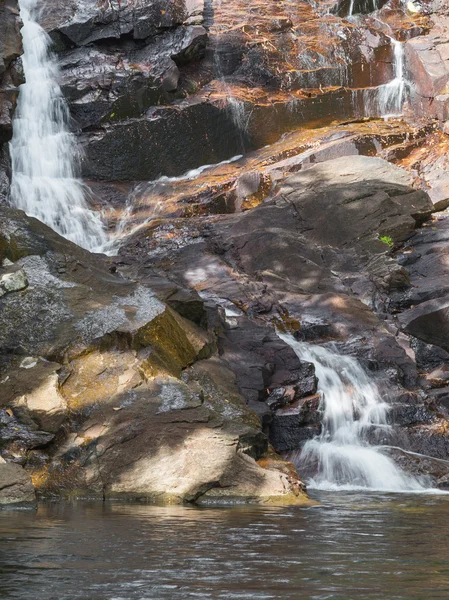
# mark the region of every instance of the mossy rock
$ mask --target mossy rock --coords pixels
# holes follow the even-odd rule
[[[160,373],[161,369],[176,376],[180,376],[182,369],[192,364],[197,358],[200,350],[189,337],[189,333],[182,326],[169,307],[137,331],[133,338],[133,348],[137,350],[151,346],[152,351],[145,362],[144,371],[150,376],[154,376]]]

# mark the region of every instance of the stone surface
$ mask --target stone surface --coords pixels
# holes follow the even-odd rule
[[[449,16],[440,8],[435,16],[434,26],[428,35],[409,40],[405,43],[405,53],[407,77],[413,82],[410,98],[412,107],[415,113],[437,118],[444,121],[449,117],[448,109],[449,103],[448,89],[449,77],[449,45],[447,41],[447,34],[449,30]]]
[[[83,169],[113,227],[128,210],[133,216],[126,229],[142,225],[125,240],[117,259],[89,255],[17,211],[0,207],[0,276],[6,281],[23,278],[0,298],[0,450],[5,457],[27,467],[40,494],[46,497],[141,498],[152,502],[305,502],[299,475],[272,451],[295,452],[320,431],[320,400],[313,365],[302,361],[275,333],[284,330],[307,342],[332,343],[341,353],[355,355],[374,376],[391,405],[392,434],[375,441],[442,458],[447,455],[447,287],[445,215],[423,227],[434,211],[448,204],[444,137],[428,118],[447,119],[447,23],[441,7],[426,3],[422,15],[409,16],[395,6],[381,6],[374,17],[372,4],[355,2],[356,17],[346,19],[350,3],[249,3],[245,0],[205,4],[202,0],[132,0],[104,3],[56,1],[41,11],[42,24],[54,39],[61,66],[60,78],[84,152]],[[414,82],[406,109],[424,117],[422,122],[362,120],[380,114],[379,87],[394,78],[391,36],[406,41],[406,76]],[[11,33],[0,41],[0,143],[8,140],[20,71]],[[9,164],[4,145],[0,165],[0,200],[8,196]],[[11,2],[0,4],[3,28],[18,25]],[[372,156],[378,155],[408,167],[406,172]],[[225,160],[211,169],[187,170]],[[14,48],[6,53],[4,39],[12,40]],[[132,189],[133,206],[125,202]]]
[[[0,403],[0,448],[2,455],[27,467],[40,496],[72,498],[81,497],[144,499],[151,502],[239,501],[299,504],[308,502],[295,469],[276,457],[268,468],[256,462],[273,455],[258,416],[249,409],[236,383],[239,373],[230,369],[231,361],[218,357],[218,333],[226,330],[217,309],[206,310],[198,296],[173,283],[156,278],[154,291],[149,280],[142,284],[126,278],[111,269],[111,261],[104,256],[92,255],[64,240],[42,224],[13,209],[0,207],[3,241],[1,248],[5,269],[21,269],[30,284],[19,294],[7,294],[1,298],[0,379],[3,388]],[[268,371],[273,382],[283,382],[287,376],[296,381],[302,368],[297,358],[285,344],[274,336],[266,345],[266,356],[258,358],[261,368],[269,356],[273,362]],[[241,356],[252,360],[255,343],[250,347],[241,346]],[[169,298],[182,314],[195,316],[197,323],[188,320],[164,302]],[[286,357],[296,372],[285,373]],[[257,380],[256,388],[262,392],[264,383]]]
[[[406,335],[398,333],[397,324],[388,313],[390,298],[403,298],[413,291],[407,262],[397,261],[391,248],[380,238],[390,235],[399,249],[430,217],[433,207],[426,194],[414,188],[412,175],[379,159],[353,156],[350,162],[343,158],[327,161],[292,174],[279,175],[274,193],[255,207],[242,213],[203,216],[199,219],[188,215],[165,221],[162,210],[158,221],[130,236],[122,248],[120,260],[134,265],[131,269],[135,276],[164,271],[180,283],[187,285],[224,311],[225,323],[219,343],[221,356],[236,374],[240,392],[260,417],[274,447],[279,452],[295,452],[320,432],[319,398],[315,396],[316,382],[306,363],[296,366],[286,352],[280,353],[273,339],[262,325],[293,331],[302,340],[318,343],[332,340],[340,352],[357,356],[365,368],[376,374],[381,390],[392,404],[391,417],[395,437],[376,438],[375,443],[397,443],[407,448],[407,433],[417,432],[410,445],[425,447],[425,427],[433,424],[437,418],[436,407],[423,396],[404,395],[404,389],[417,389],[419,379],[414,354]],[[285,364],[285,369],[270,370],[280,361]],[[174,207],[169,203],[167,214],[172,216]]]
[[[9,292],[15,292],[23,290],[28,286],[28,281],[25,273],[22,269],[11,273],[6,273],[0,277],[0,296]]]
[[[0,507],[15,505],[28,505],[35,503],[35,492],[30,477],[21,466],[12,463],[0,462]]]

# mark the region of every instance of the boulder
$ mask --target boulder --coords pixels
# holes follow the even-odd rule
[[[267,451],[266,441],[258,428],[258,419],[246,406],[238,391],[232,374],[221,361],[215,359],[197,363],[185,373],[184,381],[169,377],[159,377],[142,384],[131,380],[114,393],[92,397],[87,420],[60,445],[45,478],[39,488],[42,494],[67,495],[67,482],[71,481],[70,494],[115,498],[138,499],[156,503],[249,501],[283,503],[301,503],[306,501],[295,473],[284,474],[282,462],[277,469],[266,470],[255,462]],[[72,393],[65,384],[65,393]],[[84,394],[89,391],[83,386]]]
[[[6,462],[0,458],[0,507],[4,507],[18,505],[30,505],[34,504],[36,498],[34,488],[29,475],[22,467],[16,464]]]
[[[227,360],[217,354],[217,336],[225,329],[219,312],[205,307],[200,297],[158,276],[153,290],[150,277],[140,284],[116,272],[108,258],[92,254],[63,239],[42,224],[13,209],[0,207],[0,220],[3,225],[3,270],[26,275],[28,286],[19,293],[8,293],[0,298],[0,380],[3,388],[0,403],[0,447],[4,456],[24,465],[32,473],[39,496],[145,499],[150,502],[240,501],[300,504],[308,502],[296,472],[279,458],[269,460],[269,467],[257,462],[273,455],[257,415],[248,408]],[[241,345],[240,361],[250,360],[255,352],[258,368],[267,370],[274,383],[299,376],[299,360],[281,340],[263,330],[257,339],[267,338],[263,351],[257,355],[257,340]],[[284,371],[289,362],[297,369],[291,373]],[[265,382],[257,380],[257,390],[262,390]],[[180,313],[165,302],[171,300]],[[180,314],[195,317],[195,323]]]

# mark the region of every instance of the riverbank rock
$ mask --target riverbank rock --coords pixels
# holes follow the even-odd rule
[[[27,505],[34,504],[36,500],[34,489],[30,477],[22,467],[16,464],[6,462],[0,458],[0,508],[9,506],[20,505]]]
[[[218,331],[225,335],[221,315],[212,307],[206,308],[198,295],[161,278],[138,283],[115,273],[110,260],[83,250],[58,236],[44,225],[11,208],[0,208],[0,220],[3,234],[2,259],[7,258],[3,271],[26,274],[28,285],[0,297],[0,379],[3,388],[0,403],[0,452],[24,466],[32,475],[38,494],[45,497],[83,497],[145,499],[150,502],[175,502],[216,501],[307,503],[302,485],[294,469],[278,457],[266,468],[258,462],[273,454],[258,416],[248,407],[235,382],[239,375],[233,364],[218,356]],[[302,377],[301,364],[291,349],[279,340],[271,340],[271,352],[285,358],[273,358],[266,378],[254,383],[261,395],[269,382],[298,384]],[[241,345],[240,361],[254,361],[250,349]],[[266,357],[257,365],[262,371],[270,353],[267,342]],[[292,371],[284,372],[288,356]]]

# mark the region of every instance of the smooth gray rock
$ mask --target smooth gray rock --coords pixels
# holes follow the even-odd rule
[[[13,463],[7,463],[3,461],[0,464],[0,507],[4,506],[13,505],[32,504],[36,501],[35,493],[31,478],[21,466]]]

